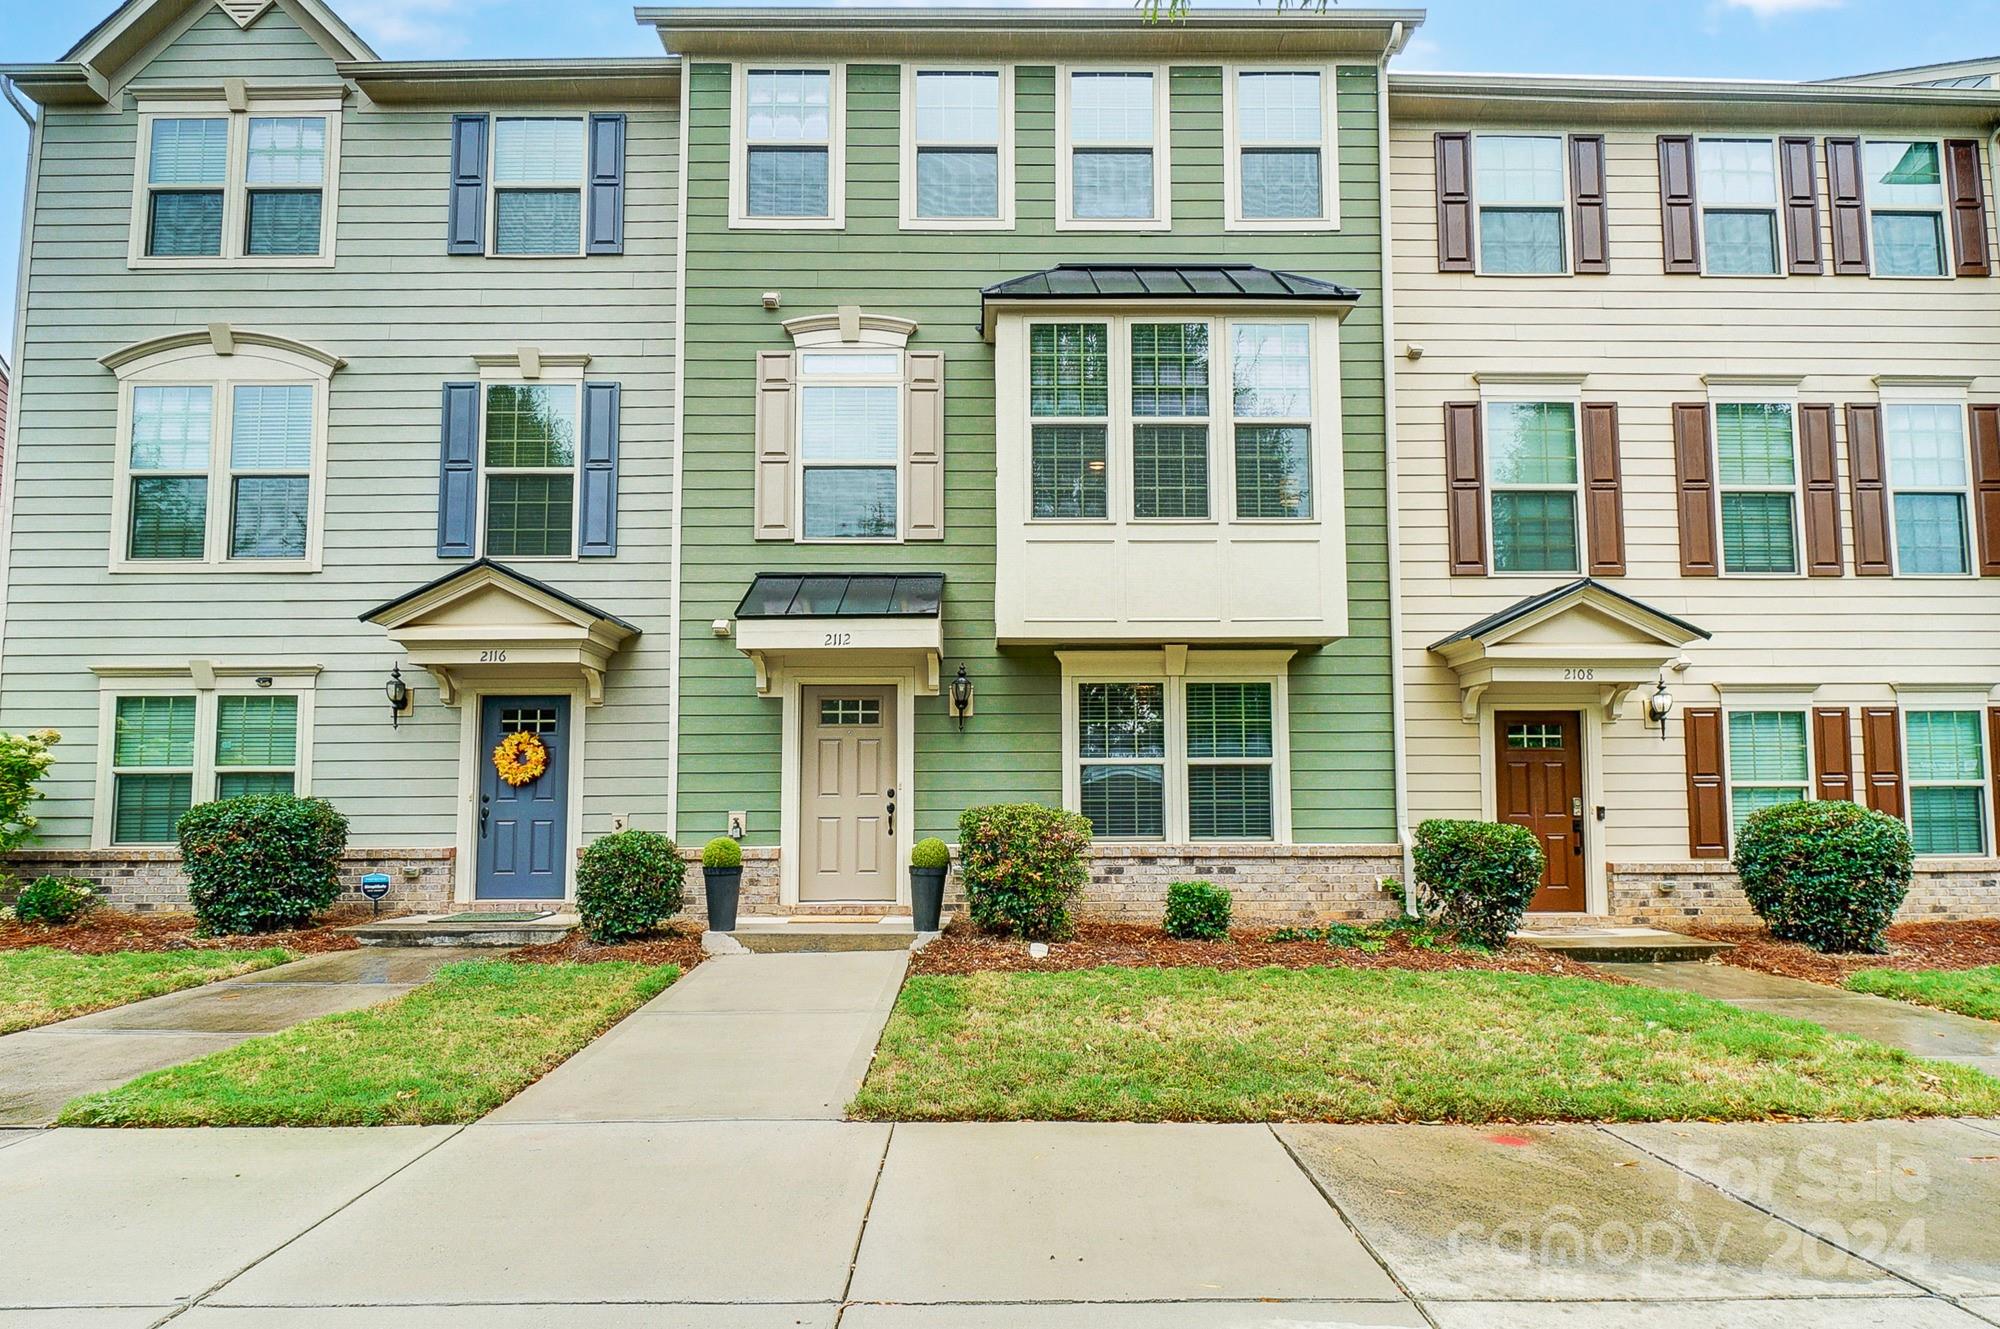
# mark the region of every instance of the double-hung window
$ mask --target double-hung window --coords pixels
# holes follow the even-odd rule
[[[493,124],[491,177],[493,193],[491,253],[502,257],[577,256],[583,253],[583,230],[586,122],[583,116],[498,116]]]
[[[1036,323],[1029,330],[1031,513],[1036,519],[1103,519],[1108,516],[1109,352],[1110,327],[1102,322]]]
[[[1060,220],[1067,226],[1106,229],[1163,228],[1168,221],[1166,131],[1162,72],[1149,69],[1064,69],[1062,74],[1062,159],[1059,165]]]
[[[1132,323],[1130,356],[1134,517],[1138,518],[1205,519],[1210,515],[1209,487],[1210,415],[1209,326],[1206,322]]]
[[[1722,571],[1731,574],[1795,574],[1800,572],[1798,550],[1798,469],[1793,406],[1784,402],[1719,402],[1714,405],[1714,429],[1722,543]]]
[[[311,684],[303,675],[279,679],[232,675],[210,690],[196,690],[188,678],[105,693],[103,712],[106,725],[98,839],[106,845],[172,844],[180,816],[198,802],[245,795],[305,792]]]
[[[485,517],[482,525],[487,556],[506,558],[568,558],[575,553],[575,505],[580,389],[576,384],[487,383],[483,389],[484,404],[482,430]]]
[[[1767,138],[1702,138],[1696,143],[1697,189],[1702,215],[1702,253],[1708,275],[1776,275],[1781,272],[1778,210],[1780,199],[1775,141]]]
[[[1274,837],[1274,685],[1270,682],[1216,682],[1188,680],[1184,685],[1189,833],[1192,839],[1267,840]]]
[[[143,695],[115,699],[112,750],[112,843],[168,843],[175,839],[175,824],[193,804],[197,698],[193,695]]]
[[[1240,519],[1304,519],[1313,516],[1312,471],[1312,364],[1310,327],[1305,323],[1240,322],[1229,325],[1235,460],[1235,515]]]
[[[1912,710],[1905,711],[1905,756],[1908,775],[1911,833],[1914,852],[1921,855],[1977,856],[1988,852],[1987,809],[1989,801],[1983,715],[1979,710]]]
[[[338,110],[331,106],[274,104],[241,110],[183,104],[146,110],[141,117],[141,141],[130,258],[135,267],[240,263],[263,266],[329,263],[332,259],[332,199],[337,168]]]
[[[1240,68],[1226,71],[1230,96],[1231,162],[1228,176],[1230,225],[1242,229],[1290,229],[1332,225],[1337,219],[1337,200],[1331,165],[1334,136],[1332,82],[1325,69]]]
[[[1108,839],[1160,839],[1166,835],[1166,686],[1164,681],[1137,682],[1085,682],[1077,686],[1076,713],[1081,811],[1091,821],[1094,835]]]
[[[1971,570],[1969,511],[1969,464],[1963,405],[1953,402],[1889,402],[1882,407],[1894,543],[1895,572],[1899,575],[1967,575]]]
[[[1491,521],[1492,567],[1496,573],[1578,572],[1579,568],[1579,454],[1576,404],[1569,402],[1491,400],[1485,403],[1484,438]]]
[[[901,485],[903,355],[890,349],[808,350],[798,352],[798,375],[801,531],[806,540],[892,540],[898,539]]]
[[[1730,811],[1733,831],[1740,833],[1750,814],[1768,807],[1808,799],[1810,762],[1806,713],[1789,710],[1732,710],[1728,713],[1726,754]]]
[[[1944,277],[1951,273],[1947,248],[1941,146],[1936,140],[1870,140],[1863,144],[1864,195],[1869,214],[1873,271],[1876,276],[1905,277]]]
[[[738,224],[839,225],[843,220],[840,66],[809,68],[739,67],[738,117],[739,135],[735,220]]]
[[[1014,208],[1011,133],[1011,68],[935,68],[909,67],[905,82],[904,224],[925,227],[1011,226]]]
[[[1474,195],[1478,212],[1478,271],[1487,274],[1516,275],[1558,275],[1567,272],[1565,143],[1560,135],[1486,135],[1474,139],[1475,175]]]

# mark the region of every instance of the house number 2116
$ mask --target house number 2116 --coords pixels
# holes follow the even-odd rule
[[[500,648],[482,649],[480,656],[480,663],[500,664],[507,662],[507,650]]]

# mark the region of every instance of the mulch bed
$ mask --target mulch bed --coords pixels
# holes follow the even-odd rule
[[[1393,937],[1379,953],[1314,941],[1270,941],[1271,929],[1235,929],[1227,943],[1171,939],[1155,926],[1079,919],[1075,940],[1051,944],[1045,958],[1032,957],[1025,942],[985,935],[958,918],[934,941],[912,957],[910,974],[963,975],[981,972],[1061,972],[1101,967],[1204,967],[1233,970],[1275,966],[1296,969],[1337,966],[1360,969],[1481,970],[1572,976],[1619,982],[1590,967],[1517,941],[1491,954],[1468,949],[1423,949]]]
[[[655,932],[633,941],[611,944],[601,944],[590,941],[579,928],[560,942],[516,948],[505,957],[513,962],[541,964],[628,961],[651,966],[675,964],[685,973],[701,963],[704,957],[699,933],[689,934],[670,929]]]
[[[367,921],[372,915],[367,905],[339,905],[327,911],[313,928],[240,936],[197,936],[198,921],[191,913],[134,913],[104,908],[91,910],[73,924],[51,928],[0,919],[0,951],[49,946],[77,954],[98,955],[126,952],[156,952],[196,949],[221,950],[251,950],[278,945],[303,955],[357,949],[360,942],[334,929]]]
[[[1735,949],[1718,957],[1726,963],[1763,972],[1841,986],[1848,975],[1863,969],[1932,970],[1960,970],[2000,964],[2000,919],[1956,922],[1918,922],[1892,925],[1887,931],[1888,955],[1822,954],[1801,944],[1773,939],[1761,924],[1679,923],[1676,929],[1701,938],[1733,942]]]

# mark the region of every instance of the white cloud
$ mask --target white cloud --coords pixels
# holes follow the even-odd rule
[[[1747,10],[1762,21],[1812,11],[1842,8],[1847,0],[1722,0],[1725,8]]]

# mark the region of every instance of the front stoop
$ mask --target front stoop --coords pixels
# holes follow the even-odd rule
[[[449,946],[506,948],[562,942],[579,924],[576,914],[556,913],[538,919],[518,922],[440,921],[446,915],[421,915],[367,923],[338,929],[368,947],[416,947]]]
[[[1705,960],[1732,949],[1731,943],[1701,939],[1653,928],[1598,925],[1593,929],[1543,930],[1538,926],[1514,932],[1513,939],[1581,962],[1664,962]]]
[[[816,953],[909,950],[917,938],[908,915],[882,918],[878,921],[849,923],[792,920],[788,918],[740,918],[738,928],[728,935],[746,950],[757,953]]]

